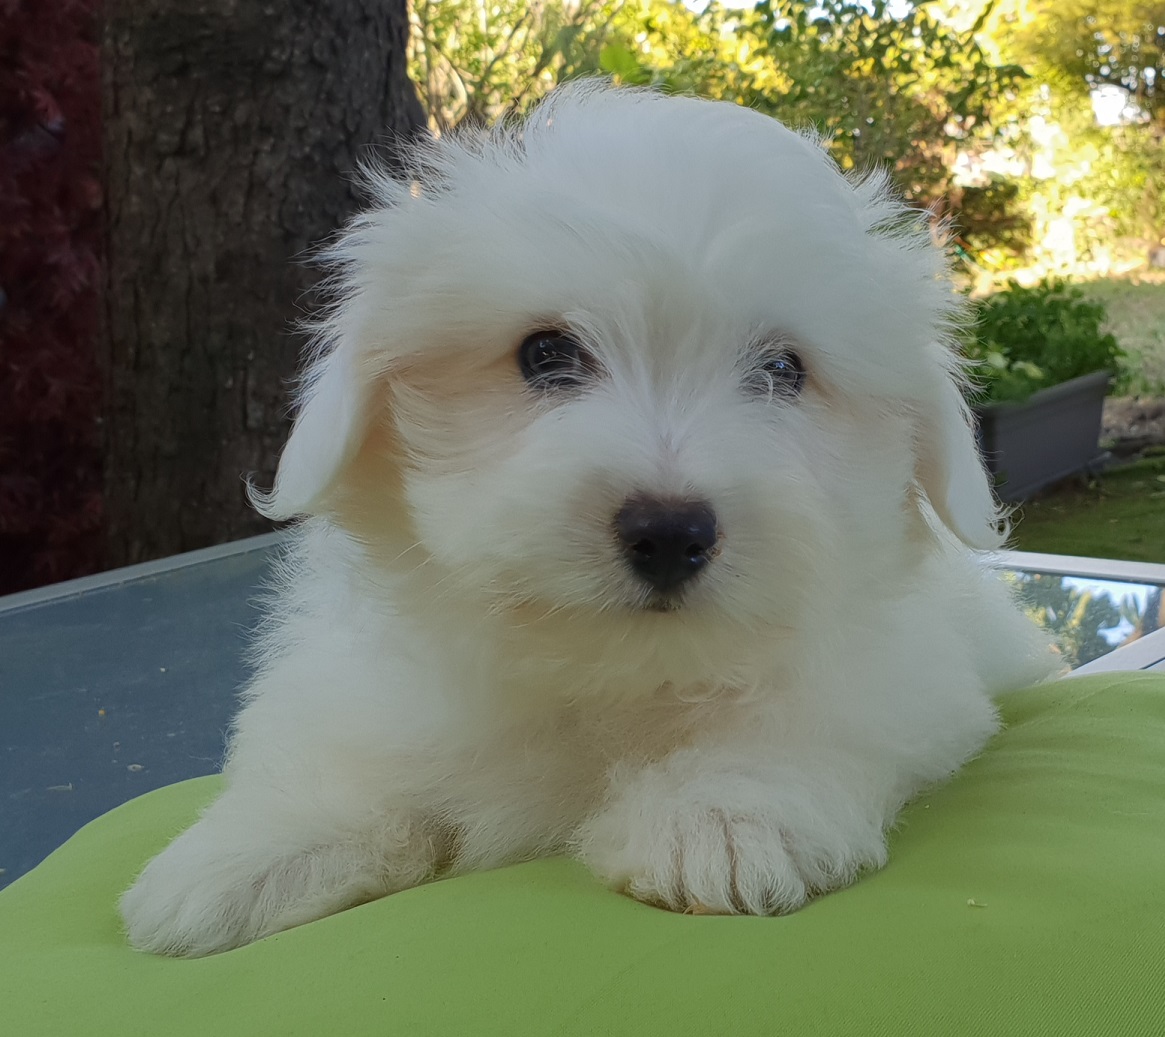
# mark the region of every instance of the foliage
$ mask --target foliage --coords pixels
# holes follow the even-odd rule
[[[1115,371],[1122,353],[1113,335],[1102,330],[1106,315],[1103,304],[1085,299],[1083,291],[1060,280],[1048,280],[1029,288],[1015,283],[975,303],[974,324],[964,340],[964,355],[980,364],[976,371],[987,401],[1020,400],[1043,388],[1095,371]]]
[[[1046,78],[1061,89],[1081,93],[1106,85],[1126,92],[1130,103],[1165,128],[1165,15],[1164,0],[1030,0],[1008,18],[1018,48],[1046,70]]]
[[[1054,175],[1025,178],[1018,199],[1022,208],[1044,223],[1074,214],[1075,249],[1079,258],[1096,259],[1122,237],[1154,242],[1165,232],[1165,135],[1149,124],[1137,123],[1097,126],[1090,101],[1073,94],[1059,95],[1049,90],[1047,100],[1032,104],[1032,111],[1043,111],[1042,119],[1057,130],[1054,144],[1048,151],[1055,164]]]
[[[983,183],[974,185],[956,184],[951,187],[947,196],[950,207],[954,214],[957,247],[981,257],[993,250],[1016,256],[1024,253],[1032,243],[1032,216],[1022,203],[1021,186],[1015,179],[991,174]]]
[[[1100,127],[1090,124],[1079,128],[1072,134],[1073,143],[1087,164],[1085,170],[1074,186],[1077,193],[1090,199],[1104,210],[1111,223],[1111,229],[1104,237],[1110,239],[1115,234],[1132,236],[1152,241],[1160,241],[1165,233],[1165,127],[1137,124]]]
[[[1014,110],[1017,134],[1024,136],[1031,116],[1037,114],[1062,128],[1066,139],[1056,154],[1057,175],[1032,182],[1026,202],[1058,211],[1071,199],[1089,199],[1106,217],[1091,227],[1081,226],[1083,248],[1108,243],[1118,234],[1158,242],[1165,231],[1165,19],[1164,0],[963,0],[964,18],[982,9],[985,31],[1002,60],[1020,64],[1031,74],[1027,90],[1021,91]],[[1093,113],[1093,91],[1100,89],[1125,102],[1122,120],[1113,125],[1098,126]]]
[[[720,96],[711,81],[729,46],[720,35],[725,12],[713,4],[699,13],[674,0],[538,0],[413,0],[409,74],[420,88],[433,129],[443,133],[463,122],[485,124],[527,109],[555,85],[580,76],[603,75],[622,83],[659,86]]]
[[[1020,68],[995,65],[969,31],[956,31],[919,0],[912,0],[892,13],[883,0],[762,0],[753,9],[730,10],[711,2],[696,11],[673,0],[592,0],[588,2],[519,4],[510,0],[415,0],[412,74],[423,87],[433,125],[442,132],[463,119],[489,120],[527,105],[559,81],[598,72],[620,82],[731,100],[761,110],[797,127],[811,128],[825,138],[842,168],[891,167],[907,196],[945,215],[955,149],[990,136],[990,109],[1022,75]]]
[[[990,139],[992,107],[1024,76],[1020,67],[995,64],[975,39],[975,26],[962,32],[938,17],[930,4],[915,2],[892,9],[882,0],[762,0],[741,27],[756,40],[753,52],[773,70],[754,80],[752,89],[741,99],[793,124],[810,124],[831,141],[831,147],[843,168],[892,167],[899,187],[914,201],[943,209],[940,199],[949,192],[956,151]]]
[[[1012,581],[1019,602],[1027,614],[1052,636],[1067,665],[1074,669],[1106,654],[1135,632],[1143,634],[1153,627],[1160,604],[1160,594],[1150,594],[1143,615],[1134,596],[1128,595],[1117,601],[1105,590],[1088,588],[1086,582],[1057,575],[1034,573],[1017,573]]]
[[[567,47],[578,26],[586,24],[601,3],[585,2],[572,13],[565,4],[535,0],[529,4],[510,0],[414,0],[411,6],[410,77],[417,84],[434,130],[443,133],[461,123],[491,123],[521,105],[523,96],[538,96],[556,82],[553,53]]]
[[[97,341],[100,318],[100,95],[95,0],[43,0],[21,3],[0,3],[0,207],[0,593],[91,571],[98,563],[101,475]]]

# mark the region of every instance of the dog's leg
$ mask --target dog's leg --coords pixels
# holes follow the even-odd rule
[[[774,753],[719,752],[713,749],[683,749],[658,764],[633,772],[614,770],[607,803],[579,828],[573,841],[578,854],[601,879],[638,899],[673,909],[707,913],[775,914],[794,910],[816,893],[847,885],[863,870],[881,866],[886,860],[885,830],[902,801],[901,783],[892,775],[825,752],[815,758],[800,753],[795,761],[773,763]]]
[[[255,786],[228,790],[193,827],[179,837],[147,866],[120,904],[131,944],[140,949],[172,955],[199,956],[225,950],[433,878],[452,852],[453,833],[419,811],[366,804],[365,817],[357,815],[352,801],[328,803],[318,797],[321,790],[284,783],[264,796]]]

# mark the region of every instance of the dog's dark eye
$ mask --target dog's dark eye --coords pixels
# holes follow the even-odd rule
[[[549,391],[575,387],[581,384],[594,372],[596,365],[594,358],[574,337],[560,330],[541,330],[528,335],[521,344],[518,353],[518,362],[523,378],[531,385],[541,390]]]
[[[780,349],[766,353],[760,357],[749,372],[745,383],[748,391],[771,398],[791,398],[799,395],[804,386],[806,375],[805,367],[799,355],[788,349]]]

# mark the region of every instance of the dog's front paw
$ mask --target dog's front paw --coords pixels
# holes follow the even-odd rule
[[[205,817],[152,860],[119,902],[130,944],[139,949],[161,954],[196,957],[221,952],[432,878],[442,851],[436,838],[404,815],[361,837],[291,841],[282,847],[263,842],[261,817],[246,832]]]
[[[609,803],[582,827],[575,838],[578,852],[591,869],[609,885],[647,903],[693,913],[769,915],[794,911],[813,895],[848,885],[862,870],[882,866],[886,857],[884,836],[878,820],[859,821],[843,812],[844,821],[816,811],[809,805],[787,797],[783,804],[779,791],[739,778],[720,791],[712,781],[664,791],[658,776],[650,776]]]
[[[123,894],[119,905],[130,944],[138,949],[167,955],[200,956],[233,948],[258,936],[262,923],[255,917],[263,884],[263,871],[249,862],[245,854],[215,853],[198,825],[182,835],[149,863],[129,890]]]

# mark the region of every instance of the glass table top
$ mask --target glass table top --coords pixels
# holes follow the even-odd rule
[[[250,601],[267,578],[280,535],[271,535],[0,599],[0,889],[28,870],[86,821],[147,790],[219,769],[225,730],[236,705],[235,692],[246,677],[242,647],[258,616]],[[992,561],[1015,586],[1026,606],[1058,639],[1076,674],[1109,669],[1165,669],[1165,628],[1162,599],[1165,566],[1004,552]]]
[[[1001,556],[999,566],[1007,583],[1011,584],[1024,610],[1052,635],[1070,669],[1078,671],[1113,652],[1155,636],[1158,642],[1165,634],[1165,565],[1028,554],[1011,552]],[[1159,650],[1165,658],[1165,645]],[[1130,665],[1126,668],[1149,668]]]

